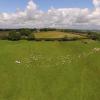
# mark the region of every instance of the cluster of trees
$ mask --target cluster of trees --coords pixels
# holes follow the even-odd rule
[[[14,40],[12,41],[17,40],[23,39],[28,40],[43,40],[43,38],[41,39],[36,39],[34,33],[39,32],[55,31],[66,32],[70,32],[76,34],[81,34],[79,35],[84,34],[85,34],[85,37],[86,35],[89,39],[98,40],[100,41],[100,35],[99,31],[92,31],[84,30],[70,29],[61,29],[49,28],[35,29],[37,28],[32,29],[25,28],[21,29],[0,29],[0,39],[5,39]],[[78,40],[78,38],[77,37],[73,38],[69,38],[65,36],[65,37],[61,39],[57,39],[63,41],[74,40]],[[58,40],[56,39],[47,39],[47,41],[52,40]]]
[[[100,42],[100,33],[96,32],[88,32],[87,34],[88,38],[92,39],[93,40],[99,40]]]
[[[28,29],[23,29],[19,30],[11,30],[8,34],[8,39],[10,40],[14,40],[12,41],[17,40],[23,39],[30,40],[34,40],[35,37],[32,31]]]
[[[27,28],[22,28],[25,29],[36,32],[39,31],[46,31],[44,32],[49,31],[55,31],[68,32],[77,32],[75,33],[79,32],[83,33],[88,32],[88,30],[84,30],[74,29],[62,29],[50,28],[43,28],[39,29],[35,28],[31,29]],[[0,31],[12,31],[13,29],[0,29]],[[21,29],[15,29],[13,30],[19,31],[23,29]]]
[[[60,38],[35,38],[35,37],[34,33],[38,32],[49,31],[53,31],[56,29],[48,29],[44,28],[46,29],[39,29],[41,30],[37,29],[39,30],[35,29],[34,30],[34,31],[29,29],[25,29],[13,30],[9,31],[8,36],[8,40],[16,41],[19,40],[30,40],[43,41],[41,40],[50,41],[56,41],[54,40],[63,41],[72,41],[79,40],[79,38],[77,37],[70,38],[66,36],[68,35],[64,36],[66,37]],[[56,31],[58,31],[57,29]]]

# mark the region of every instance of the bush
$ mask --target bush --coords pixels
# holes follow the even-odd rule
[[[66,34],[62,39],[62,41],[67,41],[68,40],[68,36]]]
[[[72,40],[75,40],[73,41],[78,40],[80,39],[77,37],[73,37]]]
[[[88,33],[88,37],[93,40],[99,40],[100,42],[100,34],[95,32],[90,32],[92,33]]]
[[[27,40],[28,38],[28,36],[21,36],[21,40]]]
[[[8,37],[8,39],[13,41],[20,40],[21,39],[21,35],[20,32],[14,31],[10,31]]]
[[[35,39],[35,35],[32,33],[28,35],[28,40],[34,40]]]
[[[21,34],[21,36],[28,36],[33,32],[31,30],[27,29],[22,29],[19,31]]]

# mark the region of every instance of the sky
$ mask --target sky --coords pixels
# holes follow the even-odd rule
[[[100,25],[100,0],[1,0],[0,3],[0,28],[49,28],[63,28],[80,29],[99,29]]]
[[[39,7],[41,9],[45,11],[47,11],[50,7],[61,8],[67,8],[65,7],[69,8],[67,7],[73,8],[71,7],[76,8],[76,7],[83,8],[87,8],[85,7],[89,8],[93,8],[93,4],[92,4],[91,0],[33,0]],[[12,12],[16,11],[17,8],[24,9],[26,6],[29,0],[2,0],[0,3],[0,12]]]

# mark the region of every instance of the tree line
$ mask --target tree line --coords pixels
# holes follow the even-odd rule
[[[70,29],[62,29],[48,28],[38,29],[34,28],[34,29],[23,28],[21,29],[0,29],[0,39],[6,39],[15,41],[16,40],[24,40],[22,39],[29,40],[36,40],[34,33],[41,32],[54,31],[67,32],[65,33],[70,32],[74,34],[81,34],[79,35],[84,34],[90,39],[95,40],[99,40],[100,42],[100,32],[98,31],[94,31],[84,30]],[[64,41],[68,40],[67,37],[65,37],[61,39],[57,39],[59,40],[63,40]],[[72,40],[77,40],[77,38],[73,38]],[[50,39],[53,40],[55,39]],[[48,38],[47,40],[49,40]],[[6,33],[3,33],[4,32]]]

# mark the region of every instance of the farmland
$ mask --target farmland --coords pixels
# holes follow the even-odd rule
[[[42,31],[44,32],[31,32],[31,34],[33,34],[36,40],[37,39],[45,39],[43,40],[48,39],[61,39],[65,38],[74,39],[72,38],[82,39],[87,38],[87,36],[83,34],[79,33],[81,34],[76,34],[71,32],[67,32],[53,31],[46,31],[48,32]],[[0,39],[7,39],[8,36],[10,31],[0,31]],[[29,31],[29,30],[28,29],[28,31]]]
[[[66,36],[70,38],[76,37],[79,38],[85,38],[84,34],[82,37],[82,35],[74,34],[70,32],[66,32],[65,34],[65,32],[61,32],[53,31],[54,32],[49,31],[47,32],[39,32],[35,34],[35,37],[38,38],[62,38]]]
[[[14,42],[6,40],[0,40],[0,100],[99,100],[100,98],[100,46],[100,42],[98,41],[88,40],[76,41],[64,42],[60,42],[56,41],[50,42],[43,41],[39,42],[33,41],[27,41],[23,40],[19,41],[14,41]],[[87,44],[83,44],[85,43],[83,41],[87,41]]]

